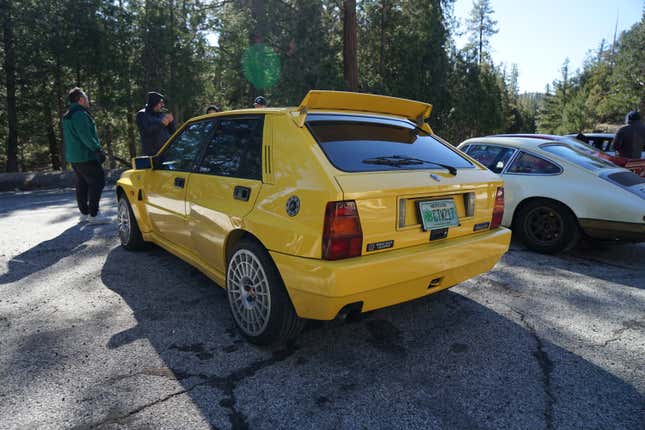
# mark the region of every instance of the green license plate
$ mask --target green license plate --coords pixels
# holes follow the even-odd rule
[[[419,212],[422,222],[423,230],[426,231],[450,227],[459,225],[459,221],[455,204],[453,199],[446,199],[444,200],[436,200],[419,202],[418,205]]]

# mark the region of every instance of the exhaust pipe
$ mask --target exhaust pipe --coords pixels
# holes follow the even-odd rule
[[[347,321],[355,319],[360,315],[363,307],[363,301],[359,302],[356,302],[345,305],[338,313],[336,319],[343,321]]]

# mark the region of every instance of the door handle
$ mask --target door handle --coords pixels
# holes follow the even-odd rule
[[[248,201],[250,197],[251,191],[251,189],[247,187],[241,186],[235,186],[233,195],[234,199],[244,201]]]
[[[180,188],[184,188],[185,182],[185,178],[181,177],[176,177],[174,180],[174,186]]]

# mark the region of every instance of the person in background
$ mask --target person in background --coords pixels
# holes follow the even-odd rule
[[[69,108],[62,118],[62,124],[66,158],[71,164],[76,176],[76,194],[78,206],[80,213],[79,222],[84,223],[99,224],[108,222],[107,218],[99,214],[99,202],[105,182],[104,172],[101,164],[105,161],[105,156],[101,149],[95,122],[89,111],[90,104],[88,96],[81,88],[76,87],[70,90],[68,98],[70,103]]]
[[[140,110],[137,114],[136,119],[137,124],[140,133],[142,149],[142,154],[148,156],[155,156],[159,150],[170,136],[175,132],[174,116],[170,113],[165,111],[165,96],[157,92],[149,92],[147,96],[145,108]]]
[[[221,110],[219,106],[213,105],[209,105],[206,110],[206,114],[209,114],[221,112]]]
[[[642,123],[640,113],[637,111],[630,111],[626,117],[626,125],[619,129],[614,138],[613,143],[614,148],[619,156],[631,159],[641,159],[643,150],[645,145],[645,125]]]
[[[265,108],[267,105],[266,100],[263,96],[259,96],[254,99],[254,108]]]

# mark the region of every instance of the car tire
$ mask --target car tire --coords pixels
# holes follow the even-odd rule
[[[236,324],[244,337],[254,344],[263,345],[285,342],[297,337],[304,327],[306,320],[298,317],[292,304],[280,275],[273,261],[265,249],[257,241],[243,240],[234,245],[227,267],[226,289],[231,313]]]
[[[146,247],[147,243],[143,238],[131,206],[128,200],[125,196],[121,196],[118,201],[118,217],[117,215],[119,238],[123,247],[128,250],[140,250]]]
[[[539,253],[550,254],[572,249],[577,243],[580,237],[580,230],[575,215],[564,205],[556,201],[539,199],[531,201],[521,207],[517,214],[513,229],[527,248]]]

